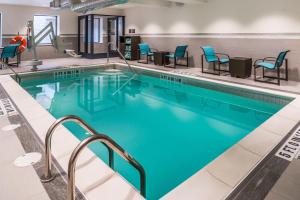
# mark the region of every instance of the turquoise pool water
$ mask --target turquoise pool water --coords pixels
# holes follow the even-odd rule
[[[99,132],[109,135],[136,159],[142,164],[146,171],[147,183],[147,199],[158,199],[187,179],[214,159],[240,140],[284,106],[284,104],[272,103],[209,89],[182,84],[143,75],[134,76],[130,81],[132,74],[125,71],[96,70],[83,73],[77,76],[69,75],[56,76],[52,75],[23,78],[21,85],[45,108],[57,118],[67,115],[78,115]],[[128,164],[116,155],[115,168],[121,174],[132,184],[139,189],[139,177],[137,172]],[[87,137],[86,132],[72,122],[64,125],[77,137],[82,140]],[[107,162],[108,158],[106,149],[100,144],[95,144],[91,148],[100,158]]]

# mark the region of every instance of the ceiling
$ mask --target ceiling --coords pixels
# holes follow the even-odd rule
[[[117,6],[115,7],[117,8],[121,8],[121,9],[130,7],[141,6],[167,6],[171,3],[170,2],[176,3],[195,4],[204,3],[208,1],[209,0],[129,0],[129,3]],[[45,7],[49,7],[50,3],[51,0],[0,0],[0,4],[6,4],[21,5],[36,6]]]
[[[45,7],[49,7],[50,1],[52,0],[0,0],[0,4],[7,4],[20,5],[37,6]]]

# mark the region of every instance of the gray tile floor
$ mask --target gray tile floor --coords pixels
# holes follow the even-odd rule
[[[42,157],[41,161],[31,166],[19,168],[13,165],[16,158],[26,153],[34,152],[38,152],[44,155],[44,148],[41,141],[40,141],[31,127],[19,111],[13,115],[0,117],[0,154],[1,152],[0,161],[0,200],[41,200],[46,200],[50,199],[57,200],[62,200],[66,199],[67,193],[67,174],[57,163],[55,159],[53,161],[53,166],[52,173],[56,175],[56,178],[52,181],[48,183],[41,183],[40,178],[44,172],[44,158]],[[5,131],[1,128],[11,124],[20,124],[20,127],[12,131]],[[8,97],[1,84],[0,87],[0,98],[6,98]],[[85,199],[81,193],[77,191],[76,196],[76,200],[83,200]]]
[[[295,160],[291,162],[291,163],[282,175],[278,181],[265,199],[266,200],[296,200],[300,199],[300,160]]]
[[[0,161],[0,199],[15,200],[23,199],[30,200],[40,199],[41,200],[47,200],[49,199],[48,195],[40,181],[40,180],[33,167],[31,166],[22,168],[14,166],[14,160],[21,155],[25,154],[25,151],[17,136],[15,131],[3,131],[1,128],[5,126],[11,124],[6,117],[0,117],[0,154],[1,154]],[[22,126],[18,128],[22,130]]]

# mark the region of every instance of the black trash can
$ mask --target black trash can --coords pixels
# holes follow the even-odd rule
[[[161,51],[157,51],[159,52],[154,52],[154,64],[156,65],[163,66],[165,64],[165,65],[169,65],[170,63],[169,59],[168,57],[164,58],[166,57],[164,56],[169,54],[169,52]],[[165,61],[166,63],[164,63]]]
[[[252,68],[252,58],[238,57],[232,57],[234,58],[230,58],[229,69],[230,73],[232,77],[245,78],[247,78],[251,76]]]

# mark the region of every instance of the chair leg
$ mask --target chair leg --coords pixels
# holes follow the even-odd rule
[[[256,81],[256,69],[257,69],[255,65],[254,67],[254,81]]]
[[[177,59],[174,55],[174,68],[176,68],[177,63]]]
[[[221,73],[221,65],[219,61],[218,63],[218,74],[220,77]]]
[[[281,80],[280,75],[280,69],[281,68],[277,67],[277,84],[280,85],[280,78]]]
[[[202,55],[201,58],[202,69],[202,73],[204,73],[204,55]]]
[[[187,59],[186,61],[187,65],[187,69],[189,66],[189,55],[187,51]]]
[[[18,53],[17,56],[17,66],[18,68],[20,63],[21,65],[21,53]]]
[[[188,56],[186,61],[187,63],[187,69],[189,66],[189,57]]]
[[[263,66],[262,71],[262,75],[264,79],[265,77],[265,70]]]
[[[289,60],[285,59],[285,80],[288,81],[288,61]]]

